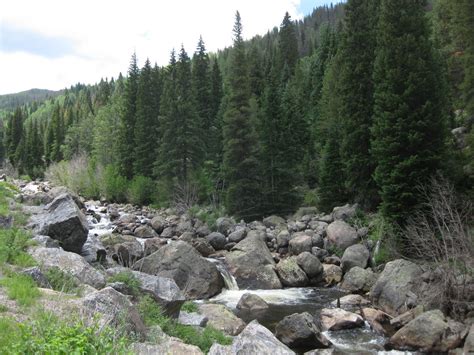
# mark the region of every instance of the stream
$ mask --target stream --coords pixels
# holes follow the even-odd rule
[[[316,288],[312,287],[269,290],[239,290],[236,280],[227,269],[222,259],[206,258],[214,263],[223,277],[226,287],[221,293],[210,299],[198,301],[225,305],[246,322],[256,319],[263,325],[274,332],[276,324],[286,316],[295,313],[308,312],[313,315],[318,315],[322,308],[331,307],[330,303],[346,294],[336,288]],[[323,333],[333,344],[337,354],[409,354],[404,352],[392,351],[384,351],[385,338],[372,331],[366,323],[364,327],[349,330],[327,331]],[[114,226],[106,212],[104,207],[101,207],[99,202],[89,201],[85,203],[87,211],[87,218],[90,230],[88,240],[91,242],[100,236],[112,232]],[[239,300],[244,293],[256,294],[269,304],[268,310],[257,314],[247,314],[239,311],[236,307]],[[143,217],[142,223],[146,223],[146,219]]]

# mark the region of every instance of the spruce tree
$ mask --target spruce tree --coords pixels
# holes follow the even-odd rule
[[[371,208],[375,207],[377,200],[377,195],[375,183],[371,177],[375,168],[370,152],[370,128],[372,124],[373,104],[373,94],[374,90],[372,77],[375,54],[376,34],[377,1],[371,0],[348,0],[345,9],[345,26],[340,46],[340,68],[341,74],[340,83],[342,130],[342,137],[341,154],[345,166],[346,186],[350,199],[360,203],[365,207]]]
[[[279,39],[278,43],[279,63],[279,69],[283,72],[285,67],[287,68],[289,75],[287,79],[293,74],[298,58],[298,42],[297,40],[295,26],[291,19],[291,16],[286,12],[283,20],[280,26]]]
[[[374,74],[375,91],[374,100],[374,123],[372,129],[373,136],[371,149],[376,165],[374,177],[379,187],[382,201],[380,208],[383,215],[391,221],[403,224],[407,216],[419,202],[418,185],[426,182],[439,169],[444,148],[445,134],[445,94],[442,90],[440,69],[434,58],[432,45],[430,41],[427,21],[424,9],[425,2],[421,0],[383,0],[381,4]]]
[[[12,165],[16,166],[17,158],[16,151],[24,134],[23,129],[23,123],[24,119],[23,114],[21,107],[17,107],[14,113],[11,117],[9,122],[8,139],[7,138],[8,145],[7,152],[7,156]]]
[[[201,121],[201,125],[203,132],[205,135],[205,141],[208,142],[209,136],[209,130],[213,125],[211,113],[212,106],[211,97],[210,62],[202,37],[200,36],[196,50],[193,56],[192,65],[192,87],[197,113]]]
[[[138,82],[136,108],[136,118],[134,130],[134,150],[133,169],[134,175],[139,175],[151,177],[153,169],[154,155],[149,153],[156,151],[156,125],[158,114],[155,110],[156,108],[155,102],[157,99],[154,94],[153,87],[152,68],[149,60],[147,59],[144,66],[140,72]]]
[[[237,11],[233,30],[234,34],[233,49],[231,53],[230,64],[228,76],[226,106],[223,129],[224,143],[224,165],[227,187],[226,206],[229,213],[239,218],[251,220],[260,216],[259,206],[261,202],[261,183],[259,179],[259,166],[257,141],[250,104],[250,88],[247,61],[242,33],[242,28],[240,15]]]
[[[132,56],[128,72],[128,77],[126,82],[125,97],[125,108],[121,119],[121,123],[119,139],[120,144],[118,152],[119,154],[119,167],[120,173],[128,178],[133,177],[134,148],[135,138],[135,133],[136,110],[139,73],[135,52]]]

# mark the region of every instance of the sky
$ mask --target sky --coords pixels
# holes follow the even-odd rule
[[[94,84],[102,78],[117,77],[119,72],[126,73],[131,55],[136,51],[140,67],[148,57],[151,62],[166,65],[173,47],[179,50],[182,44],[191,57],[201,34],[209,52],[214,52],[232,44],[232,30],[236,9],[241,13],[244,38],[250,38],[257,34],[263,35],[270,29],[280,24],[286,11],[296,20],[310,13],[314,7],[332,3],[327,0],[120,0],[83,0],[79,1],[57,0],[16,0],[0,2],[0,94],[14,93],[34,88],[59,90],[77,83]]]

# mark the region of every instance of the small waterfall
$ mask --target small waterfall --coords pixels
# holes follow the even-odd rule
[[[219,259],[209,258],[205,258],[208,260],[214,263],[221,274],[224,280],[225,286],[228,290],[239,290],[238,284],[237,284],[236,280],[226,267],[223,261]]]

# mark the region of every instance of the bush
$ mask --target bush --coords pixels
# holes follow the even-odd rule
[[[226,336],[220,331],[208,326],[202,331],[191,326],[187,326],[177,323],[176,321],[165,316],[160,308],[152,298],[148,296],[144,296],[141,300],[138,306],[139,312],[147,326],[158,325],[164,332],[170,336],[176,337],[182,340],[186,343],[198,346],[203,352],[207,353],[212,345],[216,342],[223,345],[231,344],[232,340],[231,338]]]
[[[128,353],[128,347],[130,342],[125,336],[109,326],[87,325],[84,322],[77,320],[67,322],[59,319],[53,315],[48,313],[39,313],[33,321],[26,324],[18,323],[11,319],[7,318],[0,318],[0,353],[29,354],[119,354]]]
[[[12,273],[6,277],[0,280],[0,285],[4,286],[7,290],[7,294],[9,298],[15,300],[21,306],[29,306],[33,304],[36,299],[41,295],[34,281],[30,276],[21,274]]]
[[[28,246],[33,245],[29,235],[25,230],[15,229],[0,229],[0,263],[7,263],[24,267],[32,266],[36,264],[33,258],[25,252]]]
[[[404,231],[400,235],[404,236],[402,245],[408,246],[401,252],[417,261],[421,260],[433,267],[434,275],[438,275],[429,285],[430,289],[423,302],[432,307],[438,308],[454,317],[463,317],[472,307],[472,292],[469,286],[474,275],[473,212],[473,206],[469,199],[464,200],[456,194],[454,186],[441,177],[432,180],[430,186],[424,186],[419,189],[424,199],[424,203],[410,218]]]
[[[80,285],[76,278],[72,275],[68,273],[63,271],[58,267],[52,267],[45,271],[44,275],[45,275],[53,290],[54,290],[66,293],[79,293],[80,289]]]
[[[126,195],[128,186],[128,182],[126,178],[120,175],[117,167],[112,165],[108,165],[104,171],[103,182],[101,188],[101,193],[108,201],[121,203],[126,201]]]
[[[153,202],[153,198],[155,191],[155,185],[154,181],[150,178],[142,176],[135,176],[130,183],[127,195],[129,202],[133,204],[140,205],[145,205]]]
[[[134,296],[138,296],[140,292],[140,287],[141,285],[139,280],[135,277],[131,271],[122,271],[113,276],[109,278],[108,282],[121,282],[125,284],[129,287],[132,292]]]

